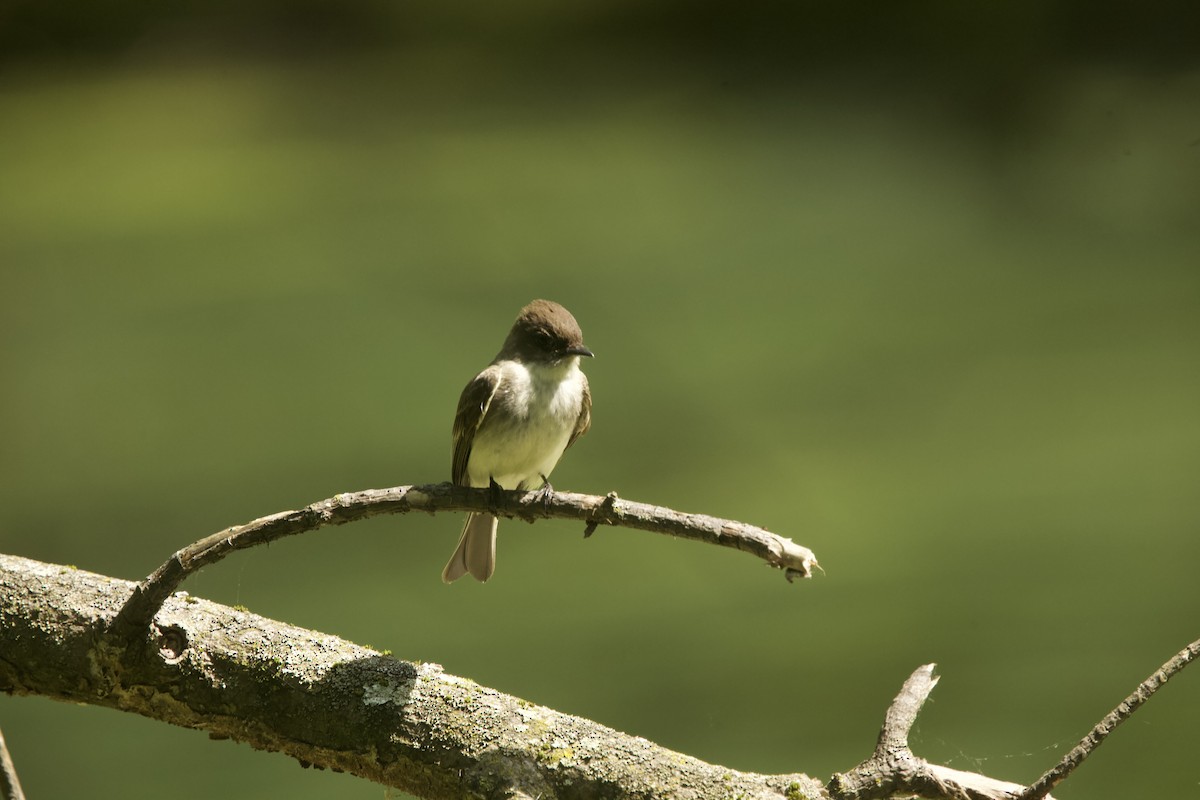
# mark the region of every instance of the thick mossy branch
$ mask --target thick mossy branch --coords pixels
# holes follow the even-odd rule
[[[408,662],[351,643],[180,594],[168,598],[156,620],[155,650],[130,659],[109,629],[134,587],[130,582],[11,556],[0,556],[0,690],[116,708],[289,755],[306,764],[344,771],[425,798],[501,797],[580,798],[745,798],[749,800],[826,799],[821,783],[801,774],[760,775],[715,766],[581,718],[555,711],[445,673],[437,664]]]

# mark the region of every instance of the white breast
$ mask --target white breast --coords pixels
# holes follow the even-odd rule
[[[584,379],[578,367],[578,357],[571,357],[551,366],[537,365],[530,367],[515,361],[500,362],[501,380],[497,393],[475,436],[467,466],[468,478],[472,486],[488,486],[490,477],[505,489],[532,489],[541,485],[543,476],[549,476],[563,453],[578,420],[582,406]]]

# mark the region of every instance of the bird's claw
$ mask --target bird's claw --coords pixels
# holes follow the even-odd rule
[[[535,492],[535,500],[547,508],[550,506],[554,494],[554,490],[546,475],[541,475],[543,482],[542,486]]]

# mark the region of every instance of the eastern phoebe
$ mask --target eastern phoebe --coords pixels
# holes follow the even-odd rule
[[[595,356],[584,344],[580,327],[571,313],[557,303],[538,299],[523,307],[495,360],[466,386],[459,401],[453,427],[453,482],[463,486],[488,487],[493,482],[505,490],[528,490],[548,485],[548,477],[567,447],[590,428],[591,400],[587,378],[579,367],[580,356]],[[470,513],[467,518],[458,546],[442,573],[443,582],[450,583],[468,572],[479,581],[488,581],[495,569],[497,518],[489,513]]]

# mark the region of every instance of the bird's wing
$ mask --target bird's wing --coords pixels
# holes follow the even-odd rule
[[[500,370],[495,367],[489,367],[474,378],[464,389],[460,397],[453,426],[453,446],[452,479],[455,484],[469,485],[467,467],[475,434],[485,416],[500,383]]]
[[[588,431],[591,425],[591,408],[592,402],[589,385],[587,380],[586,375],[582,375],[583,387],[580,413],[566,447],[569,448],[577,439]]]

